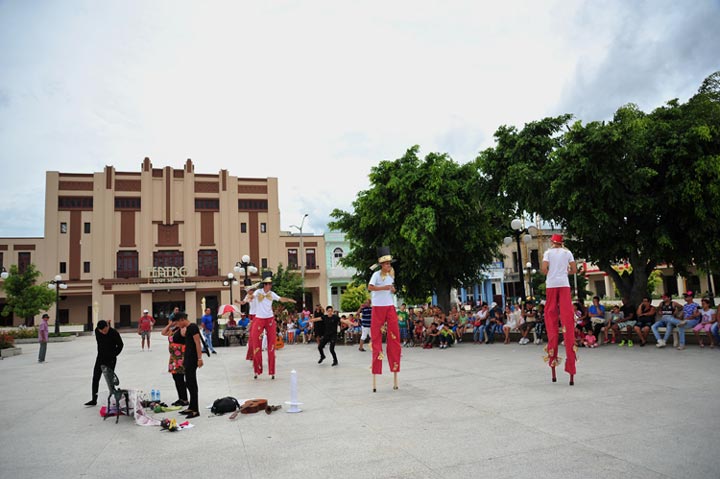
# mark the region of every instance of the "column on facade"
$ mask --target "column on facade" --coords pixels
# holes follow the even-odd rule
[[[146,309],[152,314],[153,312],[153,305],[152,303],[153,295],[151,291],[142,291],[140,297],[140,310],[143,311]]]
[[[114,328],[116,324],[115,311],[115,296],[112,294],[103,294],[100,301],[98,317],[93,319],[95,320],[94,329],[97,325],[97,321],[102,320],[108,321],[113,328]]]
[[[604,278],[606,297],[614,297],[614,283],[609,275],[605,275]]]
[[[685,279],[684,277],[680,275],[676,275],[677,287],[679,294],[683,294],[686,290],[686,286]]]
[[[203,315],[199,313],[197,302],[197,295],[195,290],[190,290],[185,292],[185,307],[188,318],[191,322],[194,322]]]

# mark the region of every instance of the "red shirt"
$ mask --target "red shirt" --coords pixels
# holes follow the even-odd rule
[[[141,331],[150,331],[154,322],[154,320],[152,316],[148,315],[145,315],[140,318],[139,323],[139,327]]]

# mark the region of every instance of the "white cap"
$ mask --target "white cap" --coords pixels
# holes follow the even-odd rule
[[[145,309],[144,308],[143,313],[149,313],[149,310]]]

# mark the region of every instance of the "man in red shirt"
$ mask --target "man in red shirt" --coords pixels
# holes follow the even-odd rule
[[[148,351],[150,351],[150,335],[152,327],[155,322],[154,318],[150,315],[148,310],[146,308],[143,312],[143,316],[139,319],[138,326],[138,334],[141,335],[142,348],[143,352],[145,348],[145,341],[147,338]]]

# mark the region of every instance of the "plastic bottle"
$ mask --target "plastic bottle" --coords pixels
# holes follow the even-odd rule
[[[153,388],[151,391],[151,401],[156,401],[156,390]]]
[[[161,401],[161,394],[159,389],[157,389],[156,392],[156,401],[159,402]]]

